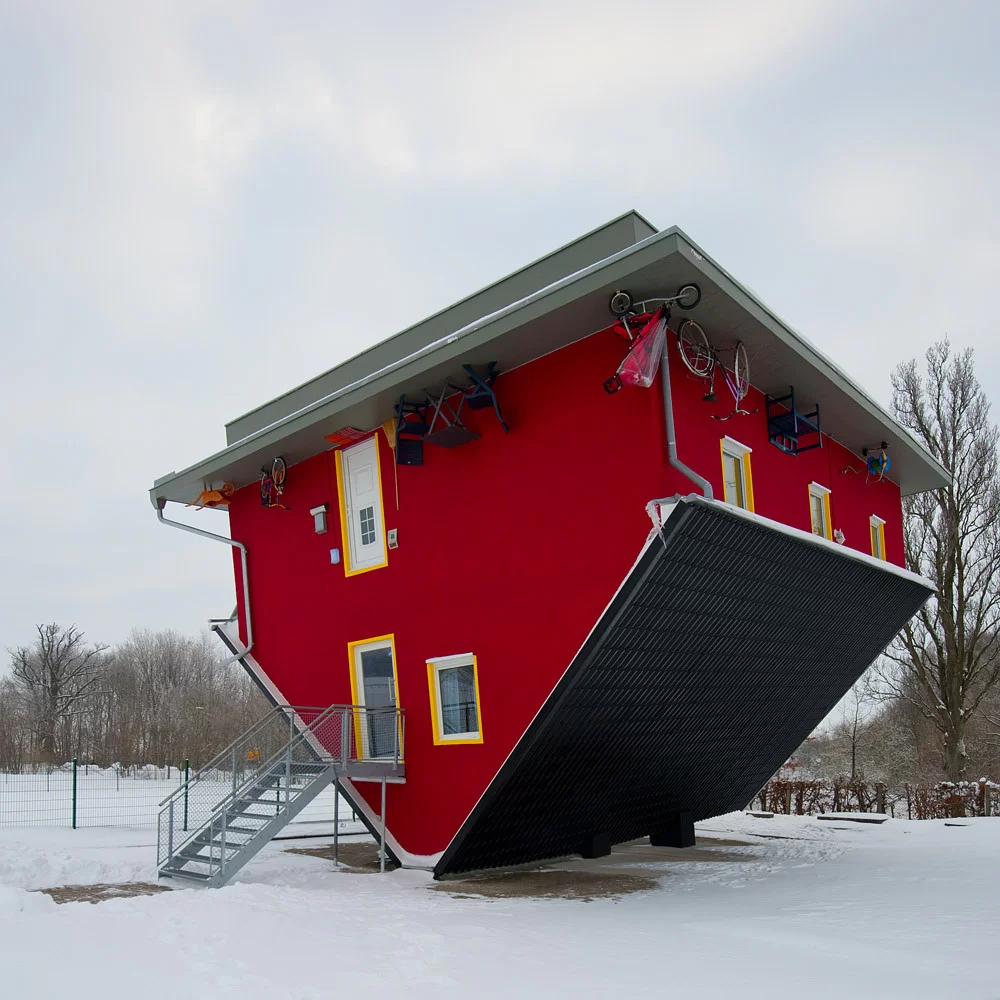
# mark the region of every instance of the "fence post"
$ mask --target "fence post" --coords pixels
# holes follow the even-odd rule
[[[184,766],[184,801],[183,824],[183,830],[188,831],[189,782],[189,759],[185,759]]]
[[[77,829],[77,782],[78,760],[75,756],[72,762],[72,828]]]

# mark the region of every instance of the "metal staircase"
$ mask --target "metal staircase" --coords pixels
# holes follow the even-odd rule
[[[394,707],[382,708],[336,705],[325,709],[285,706],[277,706],[159,804],[157,861],[160,877],[187,881],[209,887],[223,886],[330,783],[344,777],[398,782],[406,779],[402,755],[404,724],[402,711]]]

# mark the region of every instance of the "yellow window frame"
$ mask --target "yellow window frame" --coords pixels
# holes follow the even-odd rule
[[[475,654],[469,653],[436,657],[427,660],[428,679],[433,741],[434,745],[466,745],[483,743],[483,726],[478,674],[478,662]],[[460,734],[463,738],[450,738],[443,733],[441,706],[439,693],[438,674],[439,669],[446,664],[457,666],[466,664],[452,661],[470,661],[473,668],[474,685],[478,731],[477,736],[471,737]]]
[[[335,463],[341,531],[341,544],[343,552],[343,562],[345,577],[355,576],[388,566],[388,545],[386,536],[380,450],[377,431],[373,436],[375,444],[375,462],[377,470],[379,499],[379,517],[381,522],[384,557],[380,563],[358,568],[351,568],[352,559],[349,528],[346,510],[346,494],[342,448],[335,450]],[[351,447],[365,442],[357,441],[347,447]]]
[[[824,532],[822,537],[833,540],[833,534],[830,499],[832,491],[818,483],[811,482],[808,489],[809,499],[810,529],[812,531],[812,498],[822,499],[824,523]]]
[[[363,733],[361,721],[364,713],[358,709],[361,705],[359,698],[359,675],[360,662],[357,655],[359,648],[388,642],[391,653],[393,670],[393,685],[397,711],[400,704],[398,680],[398,667],[394,633],[382,635],[354,641],[347,643],[351,692],[353,711],[356,748],[363,748]],[[400,720],[398,724],[399,728],[398,743],[400,750],[400,760],[403,760],[402,725]]]
[[[885,521],[876,515],[871,515],[869,520],[870,526],[870,536],[871,548],[873,557],[886,561],[885,538]],[[879,551],[876,551],[875,542],[876,536],[878,541]]]
[[[727,456],[741,462],[743,476],[744,498],[746,502],[745,509],[751,512],[755,511],[751,458],[752,449],[729,436],[725,436],[720,441],[720,459],[722,468],[723,486],[723,500],[725,496],[725,478],[726,474],[725,461]]]

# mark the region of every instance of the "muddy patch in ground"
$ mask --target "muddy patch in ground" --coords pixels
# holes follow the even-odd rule
[[[589,901],[604,898],[613,898],[657,888],[659,879],[644,875],[556,869],[542,869],[504,872],[480,876],[468,879],[435,883],[430,889],[451,894],[454,898],[469,898],[482,897],[503,899],[520,898],[559,898]]]
[[[47,888],[38,891],[48,895],[57,903],[82,902],[97,903],[112,899],[151,895],[172,890],[168,887],[152,883],[132,882],[133,883],[77,885],[70,885]]]
[[[379,873],[378,845],[371,843],[341,843],[339,849],[338,856],[341,870],[353,873]],[[285,852],[334,861],[334,849],[332,845],[322,847],[308,848],[288,848]],[[393,870],[398,867],[392,860],[387,858],[386,871]]]

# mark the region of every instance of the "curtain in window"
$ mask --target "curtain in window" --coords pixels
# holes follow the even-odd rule
[[[443,735],[451,735],[478,732],[478,717],[475,696],[474,667],[470,664],[439,670]]]

